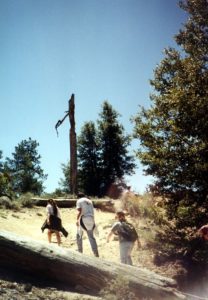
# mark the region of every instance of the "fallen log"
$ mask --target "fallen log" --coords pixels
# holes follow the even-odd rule
[[[99,293],[111,280],[115,279],[120,275],[128,279],[129,285],[129,290],[135,294],[139,299],[142,298],[158,300],[166,299],[170,300],[187,299],[180,292],[176,290],[176,284],[174,280],[164,277],[142,268],[115,263],[103,260],[99,258],[87,256],[83,254],[44,242],[40,242],[24,237],[19,236],[5,231],[0,233],[0,265],[3,267],[14,268],[22,272],[35,276],[40,279],[47,279],[63,283],[69,287],[74,288],[78,285],[82,286],[90,294],[99,295]]]
[[[114,201],[110,200],[93,200],[93,203],[94,207],[102,210],[105,211],[115,212],[114,205]],[[76,203],[77,199],[54,199],[59,207],[62,208],[69,208],[76,207]],[[47,205],[47,199],[33,198],[32,199],[34,205],[44,207]]]

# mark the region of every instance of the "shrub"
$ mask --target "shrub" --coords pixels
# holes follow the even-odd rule
[[[154,223],[160,225],[166,223],[166,217],[165,219],[164,209],[155,205],[155,198],[150,194],[145,194],[142,196],[138,196],[132,193],[131,193],[122,198],[123,209],[127,210],[129,214],[133,217],[137,217],[149,219],[154,221]]]
[[[187,204],[185,201],[181,201],[177,209],[175,219],[176,217],[176,224],[177,228],[192,227],[200,227],[205,224],[207,223],[208,216],[208,212],[207,205],[208,204],[204,203],[204,207],[196,202],[191,204]]]
[[[19,198],[19,200],[18,200],[22,207],[32,208],[34,206],[34,202],[32,198],[35,196],[31,193],[25,193],[27,194],[22,194]]]
[[[0,208],[6,209],[10,209],[19,210],[19,203],[18,205],[17,201],[13,201],[7,197],[6,196],[2,196],[1,198],[0,196]]]

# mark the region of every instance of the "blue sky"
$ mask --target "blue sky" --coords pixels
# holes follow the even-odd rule
[[[0,96],[1,117],[0,122],[0,148],[3,152],[3,159],[10,157],[16,146],[22,141],[30,137],[39,143],[38,151],[41,156],[41,166],[48,175],[48,179],[45,183],[46,192],[53,192],[58,186],[58,182],[62,176],[61,163],[66,163],[69,159],[69,119],[65,121],[59,129],[59,138],[54,127],[58,120],[63,118],[68,107],[68,101],[73,92],[75,95],[75,107],[76,131],[78,136],[82,125],[88,121],[97,121],[103,101],[107,100],[121,116],[119,120],[123,125],[127,133],[132,133],[133,126],[129,119],[138,112],[140,104],[146,107],[150,105],[149,95],[151,91],[149,81],[153,76],[153,71],[162,58],[164,48],[170,46],[176,46],[173,37],[179,30],[186,19],[184,11],[179,8],[176,0],[23,0],[0,0],[0,79],[1,83]],[[143,175],[142,167],[137,159],[138,168],[135,175],[128,178],[128,182],[136,192],[144,192],[146,185],[152,181]],[[129,151],[133,152],[138,146],[138,141],[134,141]]]

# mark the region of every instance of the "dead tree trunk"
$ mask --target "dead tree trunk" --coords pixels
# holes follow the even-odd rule
[[[1,267],[15,268],[21,276],[21,272],[28,273],[39,280],[44,279],[49,279],[54,281],[61,282],[72,288],[78,285],[82,286],[87,293],[98,295],[100,291],[113,279],[122,276],[128,280],[129,284],[129,291],[134,293],[139,299],[166,300],[171,300],[186,299],[186,297],[181,293],[175,289],[175,281],[171,279],[161,276],[145,269],[125,265],[118,263],[114,263],[97,258],[92,257],[76,252],[42,242],[38,242],[29,238],[24,238],[8,232],[0,232],[0,263]]]
[[[69,138],[70,142],[70,188],[72,193],[76,195],[77,193],[77,144],[75,128],[75,116],[74,118],[75,109],[74,98],[74,94],[72,94],[71,98],[69,101],[69,110],[70,130],[70,134]]]
[[[68,103],[68,110],[66,114],[62,120],[58,120],[58,121],[55,126],[56,131],[58,136],[58,127],[63,123],[67,116],[69,116],[70,126],[69,136],[70,156],[70,177],[69,184],[70,190],[73,194],[77,195],[77,144],[75,128],[75,118],[74,114],[75,110],[74,98],[74,94],[73,93]]]

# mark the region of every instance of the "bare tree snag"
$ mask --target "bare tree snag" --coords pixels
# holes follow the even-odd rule
[[[77,195],[77,144],[75,128],[75,109],[74,98],[74,94],[72,94],[70,99],[68,103],[68,111],[66,111],[66,114],[62,120],[58,120],[58,121],[55,126],[55,128],[57,132],[57,137],[58,135],[58,127],[63,123],[67,116],[69,116],[70,126],[69,140],[70,142],[70,180],[69,184],[70,190],[73,194]]]
[[[19,236],[5,231],[0,231],[0,267],[14,268],[21,275],[27,273],[40,280],[45,279],[51,280],[63,283],[69,287],[74,288],[78,285],[82,286],[87,293],[96,295],[113,279],[119,276],[123,276],[128,279],[129,285],[129,291],[133,292],[139,299],[166,300],[172,300],[187,299],[183,294],[176,289],[176,284],[174,280],[168,278],[142,268],[130,266],[112,262],[89,256],[54,245],[44,242],[40,242],[24,237]]]
[[[71,98],[69,101],[69,110],[70,130],[70,138],[69,136],[70,142],[70,182],[71,192],[76,195],[77,193],[77,144],[75,128],[75,119],[74,115],[75,113],[74,94],[72,94]]]

